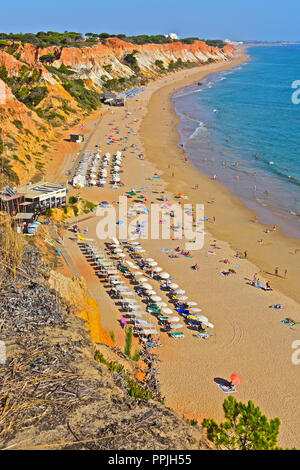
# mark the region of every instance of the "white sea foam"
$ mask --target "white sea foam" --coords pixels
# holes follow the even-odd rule
[[[190,139],[192,139],[200,132],[206,131],[207,129],[204,124],[204,123],[200,121],[199,124],[199,125],[191,135],[189,138]]]

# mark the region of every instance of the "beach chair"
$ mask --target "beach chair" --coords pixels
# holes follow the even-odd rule
[[[171,332],[170,335],[171,337],[176,339],[179,338],[184,338],[184,333],[182,332]]]

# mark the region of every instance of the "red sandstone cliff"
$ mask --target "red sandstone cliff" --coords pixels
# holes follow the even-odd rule
[[[57,47],[39,48],[31,44],[19,44],[14,54],[6,52],[7,47],[0,48],[0,71],[5,72],[7,77],[2,77],[6,84],[0,79],[0,92],[4,90],[5,100],[0,98],[0,137],[5,145],[5,157],[10,159],[10,164],[21,182],[27,181],[43,168],[43,154],[53,138],[59,138],[60,129],[66,129],[80,120],[83,114],[87,114],[76,98],[63,87],[60,75],[48,68],[39,58],[52,53],[56,58],[52,64],[56,71],[62,64],[73,70],[72,79],[83,79],[87,89],[101,91],[105,82],[114,78],[134,79],[135,71],[124,63],[124,57],[134,51],[140,75],[143,79],[154,79],[161,73],[155,61],[159,61],[167,69],[171,61],[175,62],[179,59],[191,65],[204,63],[211,59],[224,62],[234,56],[234,47],[228,44],[222,49],[211,47],[201,41],[196,41],[192,44],[185,44],[178,42],[163,44],[149,44],[141,46],[126,42],[116,38],[110,38],[103,45],[102,41],[91,47]],[[21,102],[15,97],[21,95],[23,87],[44,88],[44,98],[35,106],[28,105],[25,101]],[[29,81],[34,72],[39,77],[34,84]],[[28,82],[21,86],[19,82],[25,78]]]

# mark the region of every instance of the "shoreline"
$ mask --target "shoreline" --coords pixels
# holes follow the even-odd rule
[[[195,147],[189,142],[193,132],[197,132],[198,128],[186,130],[184,127],[185,121],[194,121],[199,118],[199,122],[206,125],[205,118],[189,116],[189,108],[182,108],[180,101],[181,94],[185,95],[194,94],[201,100],[202,94],[197,93],[196,85],[192,85],[178,90],[172,96],[172,103],[176,113],[180,117],[178,127],[180,138],[180,144],[186,153],[188,159],[193,167],[211,178],[215,172],[222,170],[218,175],[218,179],[222,185],[229,189],[231,193],[239,198],[245,205],[249,209],[254,211],[258,215],[258,219],[262,224],[271,226],[275,225],[279,227],[284,235],[294,238],[300,238],[300,215],[297,217],[296,213],[292,207],[289,209],[280,205],[280,200],[277,199],[276,203],[270,203],[268,199],[262,200],[262,194],[257,199],[250,190],[249,174],[245,174],[246,178],[245,185],[237,185],[236,182],[229,173],[232,173],[232,169],[228,164],[221,168],[221,162],[217,157],[217,161],[210,165],[209,159],[204,163],[202,158],[198,159],[195,155]],[[219,77],[225,77],[222,71],[208,75],[204,79],[201,88],[205,90],[208,83],[215,79],[217,83]],[[267,177],[269,185],[271,185],[271,192],[276,191],[278,181],[270,173],[264,172],[262,177]],[[250,169],[247,167],[250,163],[244,160],[243,163],[247,165],[242,173],[235,169],[237,175],[245,176],[242,174],[255,170],[255,167]],[[291,200],[293,194],[287,191]],[[283,180],[279,180],[279,184],[284,184]],[[231,73],[233,73],[238,68],[234,68]],[[214,164],[217,163],[217,168]]]
[[[243,50],[237,59],[225,64],[220,64],[213,70],[198,71],[197,79],[193,76],[179,81],[175,84],[170,83],[158,89],[152,94],[147,107],[147,115],[143,120],[140,128],[147,158],[162,172],[162,177],[167,183],[167,190],[173,193],[183,192],[188,196],[188,203],[204,203],[204,210],[207,217],[216,217],[216,224],[209,224],[209,231],[214,237],[227,242],[236,251],[247,251],[250,261],[256,265],[261,273],[269,279],[273,287],[288,295],[300,303],[300,293],[298,288],[299,262],[297,255],[290,254],[300,249],[300,240],[283,234],[280,228],[274,233],[265,234],[264,230],[269,226],[260,222],[254,223],[256,211],[249,209],[241,199],[231,193],[230,189],[221,183],[211,180],[209,176],[192,166],[191,162],[183,160],[185,155],[179,144],[181,140],[178,128],[180,120],[173,106],[172,98],[175,92],[211,75],[232,68],[250,60]],[[275,266],[279,266],[279,270],[282,274],[286,268],[288,272],[288,280],[273,276]],[[168,128],[168,133],[162,133],[161,129],[166,121],[171,124]],[[205,204],[205,202],[213,198],[217,201],[213,204]],[[200,190],[191,189],[195,184],[199,184]],[[163,158],[163,154],[173,157],[168,160]],[[262,238],[264,242],[261,246],[258,242]],[[174,171],[175,176],[171,177]]]

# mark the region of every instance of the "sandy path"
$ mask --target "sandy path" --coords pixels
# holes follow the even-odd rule
[[[142,134],[150,160],[139,160],[131,147],[124,162],[124,188],[120,190],[89,188],[80,191],[81,196],[94,201],[114,201],[129,188],[146,188],[143,192],[150,201],[156,202],[156,194],[151,190],[164,188],[164,182],[158,179],[153,188],[149,179],[159,167],[164,173],[163,178],[169,183],[168,190],[176,193],[182,190],[191,195],[188,202],[199,199],[206,201],[213,196],[217,199],[212,209],[206,204],[207,215],[216,215],[216,224],[206,224],[206,230],[213,232],[220,250],[216,250],[216,255],[208,255],[213,238],[210,234],[206,236],[204,249],[193,253],[193,259],[182,257],[171,259],[160,250],[165,247],[174,248],[178,245],[183,246],[183,241],[169,240],[142,241],[148,256],[153,257],[163,269],[172,274],[190,298],[198,303],[204,313],[215,326],[212,337],[206,341],[194,337],[194,332],[184,326],[185,340],[173,340],[163,333],[161,337],[164,347],[158,351],[162,362],[160,368],[162,389],[168,405],[189,417],[201,419],[205,417],[222,418],[222,403],[225,397],[213,381],[214,377],[228,378],[233,371],[242,375],[244,381],[235,397],[244,401],[251,399],[270,417],[279,416],[282,420],[280,443],[285,446],[299,446],[300,426],[298,402],[299,392],[299,366],[293,365],[291,359],[293,341],[300,338],[299,325],[291,329],[280,323],[281,319],[287,316],[300,320],[300,307],[295,301],[278,291],[266,292],[250,287],[247,282],[259,268],[251,262],[257,259],[265,263],[265,258],[256,253],[260,248],[251,244],[252,237],[261,238],[262,225],[249,223],[252,214],[224,188],[194,170],[184,161],[177,146],[178,135],[171,125],[163,132],[161,123],[167,120],[177,122],[168,99],[176,89],[204,77],[202,67],[201,72],[194,70],[184,71],[148,86],[144,92],[128,102],[126,108],[133,114],[126,119],[124,107],[111,110],[103,116],[101,125],[89,142],[88,147],[91,151],[96,143],[103,142],[102,151],[114,153],[125,145],[122,141],[112,145],[106,145],[107,137],[114,126],[119,126],[121,138],[131,127],[134,131],[128,144],[142,148],[141,138],[138,133],[140,121],[146,115],[142,127]],[[65,245],[78,271],[86,278],[90,292],[99,302],[103,327],[108,331],[113,329],[121,342],[124,334],[116,321],[120,318],[120,313],[112,300],[105,293],[96,276],[70,235],[65,240]],[[272,241],[285,252],[275,253],[270,247],[273,265],[281,259],[291,272],[297,267],[288,263],[288,250],[297,243],[293,240],[288,240],[276,233],[271,235]],[[229,266],[219,262],[224,258],[229,258],[231,266],[239,265],[236,275],[227,277],[221,276],[220,271]],[[233,258],[234,252],[226,241],[218,240],[228,240],[235,247],[248,249],[251,260]],[[81,228],[88,228],[88,237],[96,238],[97,217],[81,223]],[[297,287],[289,280],[279,280],[290,294],[297,296]],[[195,199],[190,188],[197,181],[202,189]],[[284,311],[276,311],[267,306],[278,302],[285,306]],[[195,272],[189,268],[197,262],[201,271]],[[159,283],[153,280],[157,293],[159,289]],[[269,278],[260,273],[261,282]],[[261,250],[265,256],[268,246]],[[171,178],[171,171],[175,171],[175,177]],[[237,236],[232,238],[232,229]],[[151,101],[147,111],[147,106],[151,95]],[[229,211],[223,215],[224,207]],[[103,241],[99,240],[99,245],[103,247]]]

